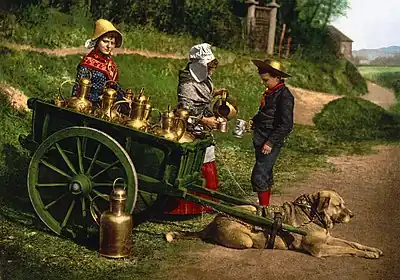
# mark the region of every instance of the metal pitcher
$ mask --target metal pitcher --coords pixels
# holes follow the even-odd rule
[[[189,117],[189,111],[185,109],[176,109],[175,112],[175,125],[177,128],[177,132],[179,136],[183,130],[183,134],[182,137],[177,141],[180,143],[192,142],[196,139],[194,135],[193,135],[187,131],[187,125]]]
[[[155,134],[171,141],[179,141],[182,137],[184,133],[186,130],[186,126],[183,121],[184,120],[178,119],[180,120],[176,120],[174,112],[170,110],[170,106],[168,106],[168,109],[162,113],[161,118],[161,127],[155,130]],[[182,125],[185,129],[178,129],[178,125],[176,124],[178,124]]]
[[[138,96],[134,97],[130,107],[129,119],[123,123],[129,127],[144,131],[147,131],[149,124],[146,118],[144,118],[149,116],[149,112],[146,117],[146,109],[148,112],[149,110],[149,106],[150,106],[148,102],[149,98],[147,98],[144,94],[144,88],[142,88]],[[151,106],[150,109],[151,111]]]
[[[80,82],[79,80],[77,95],[72,97],[66,102],[67,107],[72,109],[78,112],[84,113],[88,113],[87,114],[92,112],[92,103],[88,98],[91,88],[92,85],[90,80],[86,78],[81,78]]]
[[[121,118],[121,114],[118,111],[118,106],[123,103],[128,103],[125,100],[117,101],[117,95],[118,95],[117,91],[111,88],[106,88],[103,93],[100,97],[100,107],[95,110],[94,113],[95,116],[101,118],[105,119],[109,121],[120,121],[122,117]]]
[[[222,91],[224,92],[220,95],[215,96],[212,102],[211,107],[215,116],[217,117],[221,117],[227,120],[228,121],[235,117],[237,113],[238,109],[238,107],[236,103],[233,99],[229,97],[227,91]]]

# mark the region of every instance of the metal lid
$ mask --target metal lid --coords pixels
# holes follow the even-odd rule
[[[127,199],[126,195],[127,196],[126,190],[121,188],[117,188],[116,189],[115,188],[111,194],[111,195],[110,199],[113,200],[125,200]]]
[[[80,78],[80,84],[83,85],[90,85],[91,84],[90,80],[86,78],[82,78],[81,80]]]

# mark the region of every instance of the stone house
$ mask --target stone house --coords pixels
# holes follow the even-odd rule
[[[328,27],[328,31],[337,43],[338,51],[338,55],[342,56],[347,59],[349,60],[353,60],[352,51],[352,46],[353,40],[351,39],[334,26],[330,25]]]

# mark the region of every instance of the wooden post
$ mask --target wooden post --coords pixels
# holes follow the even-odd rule
[[[255,15],[256,5],[257,5],[260,3],[254,0],[249,0],[245,2],[248,6],[247,19],[247,28],[246,33],[248,37],[250,34],[255,24]]]
[[[282,29],[280,40],[279,44],[279,48],[278,53],[279,53],[279,57],[281,57],[282,53],[282,47],[285,34],[286,28],[286,24],[283,24]]]
[[[290,55],[290,49],[292,37],[289,35],[287,41],[286,55],[284,55],[288,58]]]
[[[266,6],[270,8],[271,8],[270,16],[269,29],[268,39],[267,54],[269,55],[273,55],[274,49],[274,45],[276,29],[277,10],[280,6],[276,3],[276,0],[271,0],[273,1]]]

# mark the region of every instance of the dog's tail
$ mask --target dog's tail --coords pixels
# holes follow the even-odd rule
[[[202,231],[194,232],[183,231],[175,232],[169,232],[165,234],[166,241],[168,242],[172,242],[173,240],[182,239],[203,239],[205,234],[205,232],[203,229]]]

